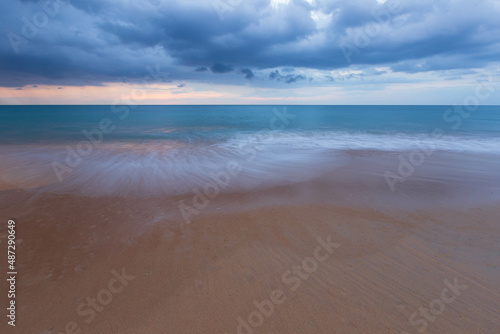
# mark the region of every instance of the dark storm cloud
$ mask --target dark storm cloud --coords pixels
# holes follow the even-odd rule
[[[255,78],[255,76],[252,70],[248,69],[243,69],[242,68],[241,73],[244,74],[246,79],[250,80],[254,78]]]
[[[232,72],[234,70],[231,66],[220,63],[214,63],[210,68],[213,73],[219,73],[219,74]]]
[[[285,75],[281,75],[277,69],[269,74],[269,79],[272,80],[276,79],[278,81],[282,81],[288,84],[297,82],[297,81],[306,79],[306,77],[302,75],[295,75],[291,74]]]
[[[151,74],[147,67],[160,67],[171,80],[231,80],[235,83],[241,82],[243,74],[255,84],[271,70],[269,77],[275,85],[305,81],[306,75],[292,75],[294,69],[329,70],[360,66],[372,71],[374,66],[386,66],[395,71],[410,73],[429,71],[480,68],[498,60],[500,56],[500,6],[498,1],[434,0],[422,0],[417,2],[401,1],[400,6],[393,0],[381,4],[375,0],[291,0],[285,4],[275,5],[269,0],[225,2],[224,12],[218,11],[211,0],[203,1],[185,0],[133,2],[117,0],[73,0],[15,1],[7,0],[0,3],[0,86],[16,87],[37,84],[70,85],[101,84],[105,82],[138,81]]]

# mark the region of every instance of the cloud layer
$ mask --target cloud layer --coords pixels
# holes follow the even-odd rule
[[[472,1],[460,0],[383,1],[379,0],[206,0],[153,0],[142,2],[126,0],[63,0],[21,1],[7,0],[0,3],[0,87],[15,87],[42,84],[84,86],[140,80],[160,67],[163,79],[240,85],[273,86],[303,85],[320,82],[324,84],[339,82],[332,71],[358,71],[358,76],[373,76],[383,74],[376,67],[407,74],[434,71],[456,71],[457,74],[495,64],[500,57],[500,2],[495,0]]]

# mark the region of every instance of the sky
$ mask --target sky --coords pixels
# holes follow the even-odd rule
[[[344,0],[35,0],[1,0],[0,8],[0,104],[113,104],[120,103],[143,104],[462,104],[486,85],[495,93],[484,99],[478,99],[481,104],[500,104],[500,0]]]

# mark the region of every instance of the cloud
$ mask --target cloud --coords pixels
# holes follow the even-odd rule
[[[245,74],[245,78],[249,80],[253,79],[254,77],[255,79],[255,76],[252,70],[248,69],[241,69],[241,73],[244,74]]]
[[[204,72],[208,71],[208,68],[206,67],[197,67],[195,70],[195,72]]]
[[[287,83],[288,84],[294,83],[300,80],[306,80],[306,77],[302,75],[297,75],[289,74],[284,76],[280,74],[278,70],[276,70],[270,73],[269,74],[269,79],[272,80],[276,79],[278,81],[283,81]]]
[[[227,10],[222,20],[210,1],[174,0],[141,4],[123,0],[76,0],[60,5],[58,11],[42,26],[36,27],[28,37],[23,16],[33,25],[33,14],[43,10],[36,0],[22,1],[1,1],[0,6],[0,36],[18,36],[17,43],[6,37],[0,40],[0,86],[15,87],[37,84],[85,86],[117,82],[141,82],[149,73],[147,67],[159,67],[168,74],[170,80],[211,82],[225,84],[241,84],[241,73],[255,85],[294,83],[304,85],[319,71],[323,71],[322,81],[329,82],[328,73],[335,70],[358,68],[366,69],[367,75],[384,75],[373,70],[374,66],[400,73],[411,74],[426,72],[484,68],[500,60],[500,6],[498,1],[487,0],[474,2],[463,0],[423,0],[416,2],[401,2],[401,9],[390,14],[389,9],[396,0],[389,0],[382,4],[375,0],[318,0],[314,1],[292,0],[275,7],[270,0],[243,1]],[[271,81],[260,79],[268,74]],[[351,54],[346,60],[346,47]]]
[[[234,70],[231,66],[220,63],[216,62],[218,63],[214,63],[210,68],[213,73],[217,73],[219,74],[232,72]]]

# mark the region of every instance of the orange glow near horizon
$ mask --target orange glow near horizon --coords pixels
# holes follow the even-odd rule
[[[253,104],[289,102],[307,102],[319,97],[326,97],[320,95],[317,89],[305,88],[294,88],[289,91],[302,92],[286,97],[276,95],[277,90],[264,88],[258,89],[246,86],[238,86],[203,84],[196,84],[186,87],[179,87],[175,84],[157,84],[146,87],[138,85],[117,83],[109,83],[101,86],[59,86],[39,85],[35,87],[31,85],[26,86],[21,89],[0,87],[0,104],[114,104],[222,104],[226,103],[233,104],[244,103]],[[334,88],[328,87],[326,94],[331,98]]]
[[[116,83],[112,83],[101,86],[59,86],[39,85],[35,87],[33,85],[22,87],[23,89],[0,87],[0,102],[3,104],[102,104],[125,103],[129,102],[139,104],[173,104],[185,102],[187,100],[211,99],[221,97],[226,94],[213,91],[197,91],[184,87],[179,88],[175,85],[158,84],[145,87],[138,85],[128,85]]]
[[[438,80],[416,83],[398,84],[390,83],[375,89],[367,89],[362,85],[345,86],[341,84],[326,86],[309,86],[305,87],[289,86],[277,88],[267,87],[255,87],[248,85],[229,85],[189,82],[182,86],[177,83],[162,83],[145,86],[139,84],[121,83],[108,83],[98,86],[72,86],[28,85],[21,88],[0,87],[0,105],[52,105],[107,105],[122,104],[141,105],[240,104],[358,104],[422,104],[421,95],[427,95],[426,104],[454,104],[463,102],[464,96],[468,96],[478,86],[476,81],[469,79],[452,81]],[[443,96],[449,94],[447,101],[443,101]]]

